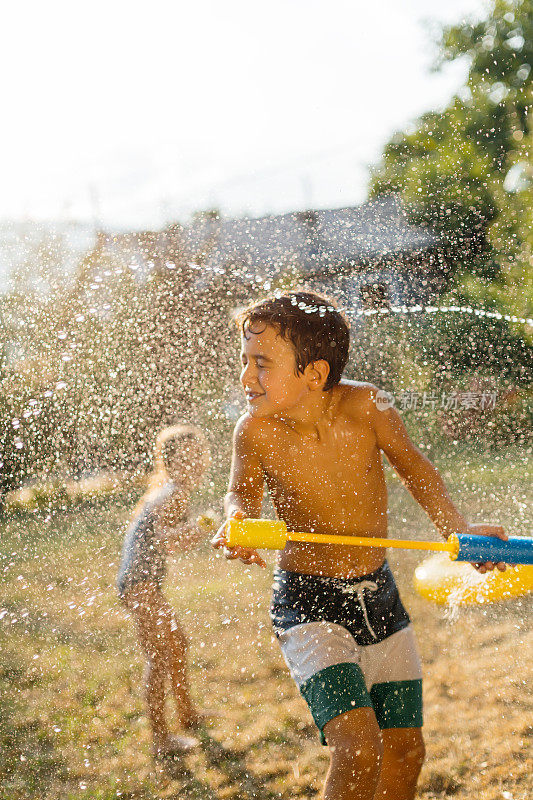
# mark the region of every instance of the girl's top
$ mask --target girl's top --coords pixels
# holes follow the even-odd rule
[[[145,501],[127,529],[122,551],[121,563],[118,571],[117,586],[120,595],[122,595],[135,584],[141,582],[151,582],[160,587],[166,573],[166,551],[164,542],[158,540],[155,530],[155,525],[157,518],[157,513],[171,497],[178,487],[175,482],[168,480],[156,490],[148,494]],[[185,521],[185,516],[178,521]]]

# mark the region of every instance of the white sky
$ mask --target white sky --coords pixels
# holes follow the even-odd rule
[[[332,207],[360,203],[366,195],[369,168],[392,133],[426,110],[442,107],[465,79],[466,63],[455,64],[434,75],[429,70],[435,52],[424,20],[453,22],[479,13],[487,5],[481,0],[271,0],[262,3],[255,0],[93,0],[83,3],[59,0],[4,4],[1,17],[0,57],[2,125],[0,129],[0,220],[25,217],[91,220],[95,215],[107,227],[157,227],[176,219],[185,220],[191,211],[217,205],[227,214],[255,214],[306,207]]]

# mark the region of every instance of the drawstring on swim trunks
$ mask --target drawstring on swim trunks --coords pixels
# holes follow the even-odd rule
[[[373,638],[377,640],[377,637],[369,621],[367,610],[364,598],[364,594],[365,590],[373,592],[377,591],[378,587],[377,582],[365,580],[367,581],[362,581],[353,586],[345,586],[341,589],[344,594],[356,595],[360,606],[361,607],[366,625]]]

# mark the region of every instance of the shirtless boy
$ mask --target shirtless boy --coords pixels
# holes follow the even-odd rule
[[[375,386],[340,379],[348,357],[349,331],[347,323],[332,302],[310,292],[295,292],[258,302],[243,312],[238,320],[242,336],[242,382],[248,409],[235,428],[232,470],[225,506],[226,517],[260,517],[265,480],[278,515],[290,530],[384,537],[387,533],[387,495],[382,460],[383,453],[444,537],[455,531],[507,538],[501,526],[468,523],[451,501],[439,473],[411,441],[395,408],[377,409]],[[413,631],[382,549],[290,542],[281,553],[275,577],[271,611],[274,629],[291,672],[331,753],[324,793],[325,800],[412,800],[423,760],[421,668]],[[265,566],[257,551],[240,547],[226,548],[223,525],[213,540],[214,547],[225,547],[226,557]],[[490,563],[478,566],[481,571],[495,567]]]

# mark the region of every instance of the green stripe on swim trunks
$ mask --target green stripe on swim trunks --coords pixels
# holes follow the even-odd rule
[[[371,699],[366,688],[364,677],[360,667],[356,664],[349,662],[343,662],[326,667],[301,684],[300,690],[309,707],[316,725],[322,731],[323,726],[333,718],[354,708],[372,707]]]
[[[374,684],[370,690],[370,695],[380,729],[393,728],[421,727],[423,722],[422,715],[422,680],[405,680]]]

